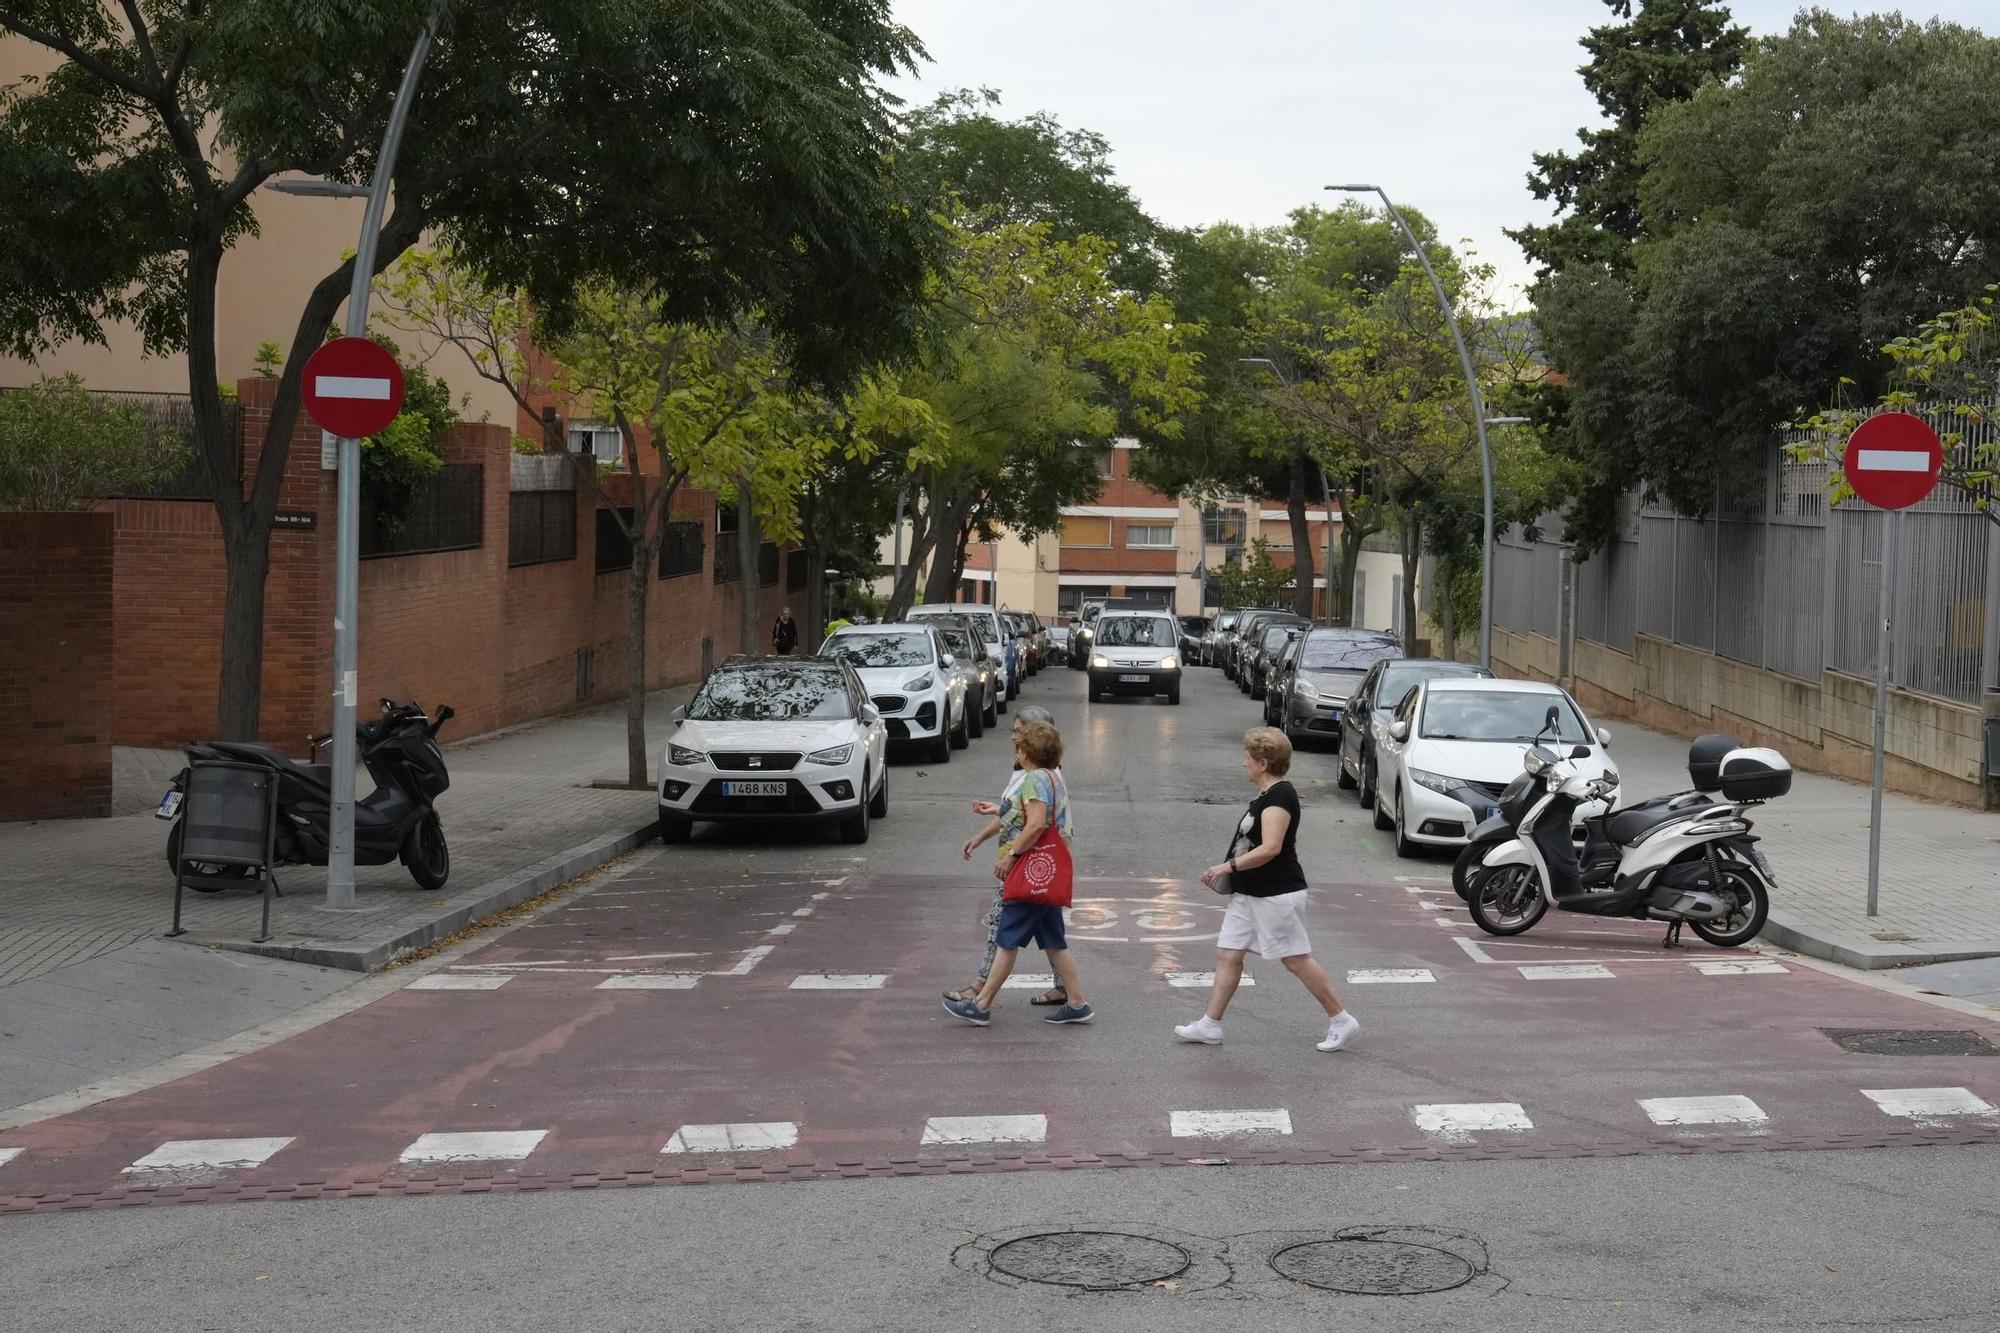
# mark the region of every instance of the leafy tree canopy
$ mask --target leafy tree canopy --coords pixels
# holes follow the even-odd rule
[[[186,466],[189,450],[180,432],[147,417],[140,407],[88,392],[79,376],[44,377],[31,386],[0,393],[0,509],[59,510],[85,508],[104,494],[145,491]]]

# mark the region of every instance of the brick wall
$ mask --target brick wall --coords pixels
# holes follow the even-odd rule
[[[115,523],[106,513],[0,513],[0,699],[0,744],[7,757],[0,769],[0,821],[108,815],[112,794],[111,715],[103,705],[111,693],[113,664],[112,624]]]

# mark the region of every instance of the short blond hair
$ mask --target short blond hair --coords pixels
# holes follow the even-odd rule
[[[1037,768],[1050,769],[1060,767],[1063,756],[1063,744],[1060,732],[1053,724],[1046,722],[1031,722],[1017,729],[1017,743],[1024,754]]]
[[[1288,773],[1293,754],[1293,746],[1282,731],[1273,727],[1257,727],[1245,733],[1243,743],[1246,753],[1260,762],[1273,776],[1283,777]]]

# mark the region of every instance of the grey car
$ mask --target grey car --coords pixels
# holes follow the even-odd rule
[[[1492,678],[1495,673],[1478,665],[1449,659],[1423,659],[1382,660],[1370,669],[1340,714],[1340,788],[1358,789],[1362,809],[1371,809],[1375,799],[1375,743],[1385,731],[1396,708],[1420,681],[1439,678]]]
[[[999,712],[1004,703],[1005,693],[1002,667],[988,649],[987,627],[991,622],[983,617],[955,614],[936,614],[923,619],[936,623],[941,633],[949,631],[961,635],[972,650],[978,678],[977,691],[968,690],[968,712],[976,698],[981,729],[997,727]]]
[[[1404,657],[1400,642],[1395,635],[1379,631],[1347,628],[1316,628],[1309,631],[1300,644],[1294,667],[1284,679],[1272,683],[1283,699],[1278,724],[1292,738],[1315,736],[1339,741],[1341,720],[1349,698],[1360,688],[1369,671],[1376,663]]]

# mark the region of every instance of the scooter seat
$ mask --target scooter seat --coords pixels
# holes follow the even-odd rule
[[[208,747],[222,753],[249,761],[266,763],[303,781],[324,788],[331,788],[331,766],[324,764],[306,764],[295,761],[270,744],[262,742],[211,742]]]
[[[1615,844],[1622,847],[1630,846],[1653,829],[1683,817],[1691,806],[1706,806],[1712,802],[1698,793],[1680,793],[1654,798],[1625,808],[1603,817],[1604,834]]]

